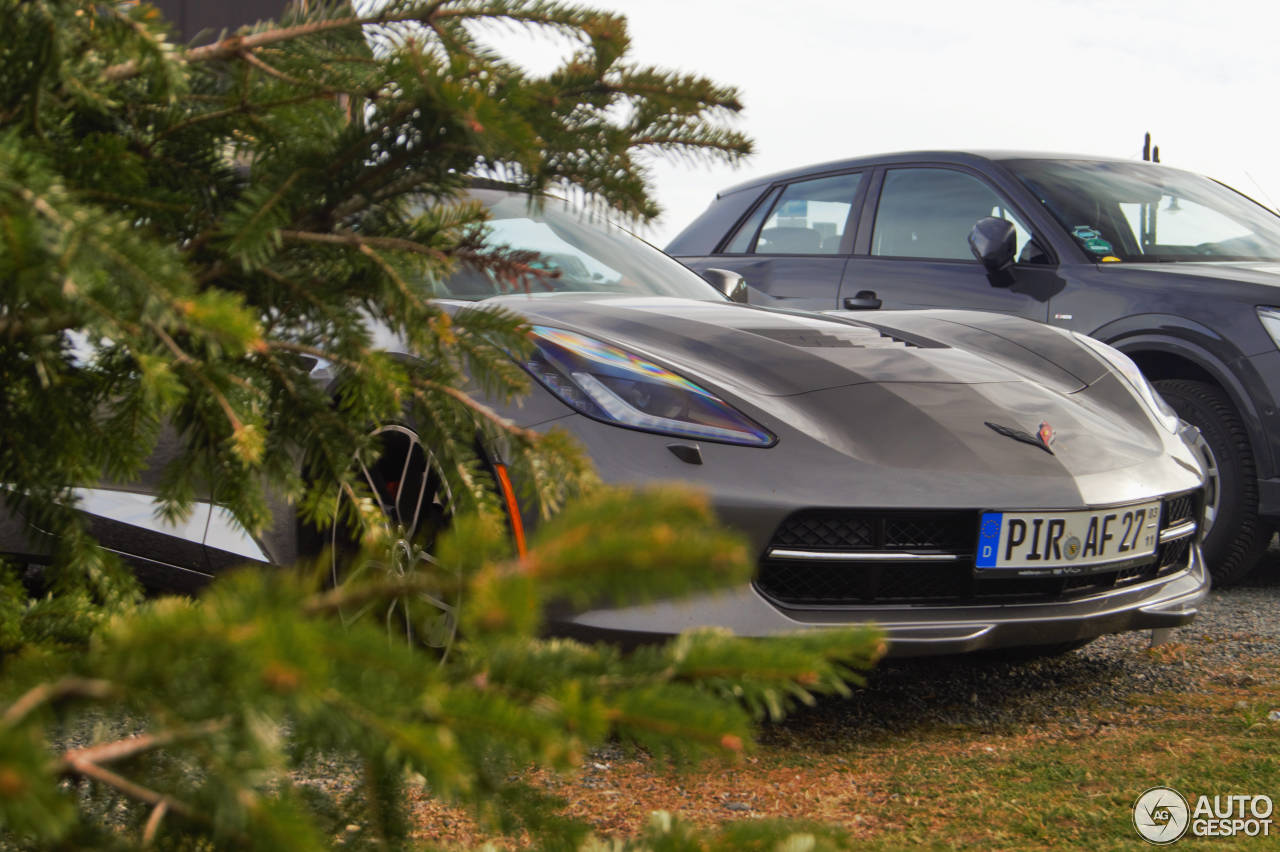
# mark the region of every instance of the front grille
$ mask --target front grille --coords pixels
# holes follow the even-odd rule
[[[956,554],[955,562],[890,563],[846,558],[834,563],[776,556],[762,558],[755,585],[763,594],[781,604],[797,606],[855,606],[873,604],[971,605],[1079,597],[1168,575],[1187,568],[1193,536],[1160,543],[1154,559],[1101,573],[1050,577],[976,576],[974,564],[979,516],[977,511],[872,512],[823,509],[797,512],[783,520],[766,550],[809,550],[851,556],[864,552],[870,557],[906,552],[914,554]],[[1162,503],[1161,531],[1200,517],[1201,495],[1197,491],[1166,498]]]
[[[1167,498],[1163,501],[1161,527],[1166,528],[1186,521],[1199,519],[1199,505],[1202,495],[1198,491]]]
[[[970,511],[928,512],[853,512],[837,510],[804,510],[786,518],[776,532],[769,547],[841,551],[909,549],[918,551],[931,550],[950,552],[973,548],[978,514]]]
[[[790,516],[779,528],[771,543],[771,547],[790,548],[808,548],[826,550],[852,550],[875,547],[876,541],[876,522],[872,519],[846,516],[838,513],[800,513]]]

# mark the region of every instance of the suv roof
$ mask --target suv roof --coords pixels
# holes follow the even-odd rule
[[[1060,153],[1012,150],[921,150],[913,151],[881,153],[818,163],[761,176],[730,187],[717,193],[718,198],[765,184],[828,172],[839,172],[863,166],[927,160],[959,164],[1020,159],[1074,160],[1132,162],[1123,158],[1084,154]]]

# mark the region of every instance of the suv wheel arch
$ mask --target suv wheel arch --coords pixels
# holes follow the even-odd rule
[[[1182,419],[1197,427],[1201,435],[1195,447],[1207,471],[1205,531],[1202,543],[1207,563],[1216,584],[1226,586],[1241,581],[1255,567],[1269,539],[1258,513],[1256,441],[1249,433],[1248,418],[1242,417],[1241,401],[1248,397],[1233,385],[1228,371],[1211,367],[1216,359],[1195,360],[1184,352],[1174,351],[1168,342],[1161,346],[1143,345],[1132,339],[1117,341]]]

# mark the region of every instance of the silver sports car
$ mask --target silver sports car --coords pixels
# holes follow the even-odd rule
[[[522,405],[496,406],[519,425],[536,429],[564,426],[583,443],[607,482],[684,481],[708,492],[721,519],[747,536],[759,567],[750,585],[695,599],[576,613],[553,622],[558,631],[626,642],[665,636],[703,624],[755,635],[872,621],[886,631],[890,654],[902,656],[1035,646],[1046,652],[1073,647],[1105,633],[1185,625],[1207,593],[1208,581],[1198,546],[1203,473],[1180,433],[1181,424],[1126,357],[1097,341],[1010,316],[961,311],[880,312],[875,316],[792,312],[738,304],[739,280],[719,274],[716,287],[625,232],[585,221],[555,202],[533,207],[525,197],[496,190],[475,190],[493,214],[489,242],[537,252],[554,275],[528,293],[514,293],[484,272],[466,271],[440,286],[439,301],[451,312],[496,304],[527,319],[537,347],[523,365],[537,381]],[[290,562],[302,549],[293,523],[262,539],[249,538],[218,506],[206,505],[179,529],[154,520],[145,481],[131,492],[83,488],[80,507],[94,515],[104,541],[154,578],[202,580],[238,562]],[[442,504],[437,478],[404,474],[430,457],[411,430],[396,426],[385,435],[386,456],[370,469],[370,487],[382,495],[384,467],[399,489],[384,496],[387,508]],[[449,641],[453,615],[443,604],[438,642]]]

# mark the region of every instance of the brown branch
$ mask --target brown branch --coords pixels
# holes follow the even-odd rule
[[[152,734],[142,734],[102,744],[67,751],[61,756],[59,769],[63,771],[79,762],[84,761],[99,765],[124,759],[178,742],[207,736],[225,729],[228,725],[227,719],[214,719],[192,727],[175,729]]]
[[[427,380],[422,380],[419,385],[451,397],[472,411],[501,429],[508,434],[528,441],[535,444],[540,436],[537,432],[517,426],[513,421],[500,415],[492,408],[476,400],[464,392],[456,388]],[[414,398],[426,404],[421,391],[415,388]]]
[[[153,844],[161,822],[166,814],[170,806],[169,802],[165,800],[156,805],[152,811],[145,825],[141,841],[142,848],[148,848]]]
[[[650,717],[639,716],[627,713],[619,708],[612,708],[604,713],[606,720],[617,727],[628,725],[632,727],[645,729],[661,735],[675,736],[682,735],[720,748],[727,751],[738,751],[726,745],[725,734],[692,730],[684,727],[673,721]]]
[[[538,432],[517,426],[513,421],[500,415],[492,408],[478,401],[459,389],[427,380],[418,380],[413,390],[415,399],[424,404],[428,404],[422,389],[442,393],[452,398],[482,418],[498,427],[508,434],[535,443],[540,437]],[[317,348],[284,341],[267,341],[268,347],[324,359],[339,364],[354,370],[361,370],[363,365]]]
[[[68,698],[82,698],[105,699],[116,693],[115,685],[108,681],[100,679],[91,679],[69,676],[54,682],[42,684],[26,692],[10,705],[0,717],[0,723],[9,728],[19,723],[30,713],[41,705]]]
[[[363,362],[355,361],[321,349],[303,344],[279,340],[266,340],[266,345],[270,348],[313,357],[341,365],[354,371],[360,371],[366,366]],[[370,354],[369,350],[361,349],[363,353]]]
[[[148,318],[147,324],[166,347],[173,355],[178,364],[188,367],[196,378],[207,390],[223,411],[233,430],[238,431],[244,425],[236,413],[232,404],[200,368],[200,362],[185,352],[157,321]],[[231,375],[228,379],[243,389],[251,389],[251,385],[246,380]]]
[[[411,289],[390,263],[366,243],[360,246],[360,252],[375,262],[395,285],[397,289],[405,300],[419,310],[426,310],[425,302],[417,295]]]
[[[281,106],[288,106],[331,97],[332,93],[325,91],[317,91],[309,94],[261,103],[241,103],[235,106],[198,114],[163,129],[155,138],[152,143],[162,140],[176,132],[201,123],[217,120],[238,114],[250,114],[268,111]]]
[[[246,62],[262,71],[268,75],[293,85],[302,86],[314,85],[286,74],[263,60],[251,51],[244,51],[240,55]],[[337,94],[332,90],[327,90],[326,94]]]
[[[80,775],[100,782],[112,787],[128,796],[156,807],[165,806],[166,810],[171,810],[188,819],[197,820],[201,817],[193,808],[178,800],[129,780],[88,760],[80,760],[68,766],[69,773]]]
[[[392,582],[353,587],[337,587],[316,595],[303,602],[301,610],[304,615],[313,616],[329,614],[339,611],[343,607],[353,607],[372,601],[418,593],[440,594],[440,578],[419,578],[407,577]]]
[[[242,36],[232,36],[209,45],[187,50],[178,60],[188,64],[231,59],[258,48],[307,36],[353,27],[360,27],[417,21],[428,25],[439,4],[434,4],[425,9],[406,12],[339,18],[274,29]],[[109,83],[135,77],[141,68],[135,59],[105,68],[102,78]]]
[[[351,246],[360,249],[366,246],[385,249],[404,251],[430,257],[439,260],[445,260],[449,257],[442,251],[429,248],[411,240],[401,238],[364,236],[351,233],[334,234],[289,230],[280,230],[279,234],[281,238],[298,242],[307,242],[323,244]]]
[[[315,95],[332,96],[357,94],[346,89],[339,89],[322,85],[309,81],[293,77],[274,67],[261,58],[255,51],[245,51],[240,55],[247,63],[273,77],[292,85],[312,88]],[[358,94],[373,101],[378,98],[377,89],[369,91],[362,91]]]

